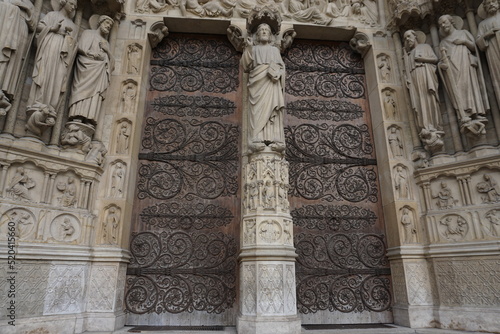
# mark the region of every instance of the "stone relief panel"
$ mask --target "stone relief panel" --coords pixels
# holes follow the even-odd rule
[[[116,129],[115,154],[128,154],[129,150],[131,137],[133,128],[131,120],[124,119],[119,121],[116,125]]]
[[[122,198],[125,192],[127,169],[126,165],[123,161],[119,160],[113,163],[112,163],[109,169],[111,171],[109,185],[109,192],[108,196],[112,198]]]
[[[437,179],[431,183],[431,195],[433,200],[434,208],[441,210],[446,210],[454,208],[463,205],[462,201],[460,199],[460,191],[459,186],[456,181],[450,178],[445,179]]]
[[[1,237],[2,239],[6,239],[7,232],[9,231],[12,226],[15,230],[15,236],[21,240],[31,239],[35,239],[35,233],[38,222],[33,212],[27,208],[16,207],[18,208],[7,209],[0,218],[0,231],[2,232]]]
[[[242,302],[243,307],[242,314],[247,315],[255,315],[256,313],[257,290],[256,269],[256,264],[244,264],[243,267],[242,289],[243,290],[242,294],[243,304]]]
[[[472,237],[470,232],[471,224],[463,216],[456,214],[451,214],[442,217],[439,221],[437,227],[440,238],[443,241],[453,242],[460,241],[469,240],[474,237]]]
[[[75,242],[79,241],[82,233],[81,223],[75,216],[68,214],[58,215],[51,223],[50,226],[50,239],[60,242]]]
[[[50,268],[49,278],[44,303],[44,315],[80,313],[84,311],[84,297],[85,283],[88,277],[89,267],[88,265],[72,263],[73,264],[52,264]]]
[[[500,209],[492,209],[494,210],[490,210],[483,216],[485,217],[481,220],[482,228],[486,235],[496,238],[500,238]]]
[[[16,279],[17,286],[16,289],[16,313],[33,316],[42,316],[44,309],[44,298],[48,282],[50,267],[50,263],[30,262],[22,261],[18,267],[19,269]]]
[[[498,185],[497,180],[500,180],[500,175],[497,171],[491,172],[484,171],[483,173],[478,173],[472,176],[472,180],[473,188],[475,185],[475,190],[472,191],[474,195],[476,204],[492,204],[500,202],[500,188]]]
[[[117,286],[118,265],[99,265],[93,264],[90,273],[90,282],[87,291],[87,305],[86,310],[92,312],[110,312],[114,311],[115,293],[118,293]]]
[[[52,203],[56,203],[63,207],[69,208],[73,208],[77,207],[79,197],[81,189],[80,188],[80,182],[79,178],[75,175],[71,173],[66,174],[58,175],[55,180],[55,187],[57,191],[52,202]]]
[[[102,221],[100,231],[99,230],[100,239],[99,243],[106,245],[118,245],[119,240],[119,236],[121,221],[121,208],[115,205],[112,205],[104,210],[103,220]]]
[[[249,245],[257,243],[256,238],[256,220],[254,219],[246,219],[244,222],[244,229],[243,244],[245,245]]]
[[[126,68],[126,73],[130,75],[139,75],[141,72],[142,58],[143,50],[143,46],[137,43],[133,43],[133,44],[128,45],[127,49]]]
[[[118,279],[116,288],[115,293],[115,302],[114,311],[123,311],[125,308],[124,302],[124,298],[126,282],[126,277],[127,265],[125,264],[120,264],[119,266],[118,275]]]
[[[408,303],[411,305],[432,305],[437,299],[437,290],[435,284],[433,267],[425,261],[420,262],[405,262],[404,266],[406,277],[406,286],[408,290]]]
[[[408,300],[407,287],[405,275],[404,266],[402,262],[391,261],[391,273],[394,302],[397,305],[408,305]]]
[[[30,165],[11,165],[7,174],[7,182],[4,189],[4,195],[13,200],[31,202],[40,202],[42,195],[42,180],[44,179],[43,174],[39,169]]]
[[[285,265],[284,283],[285,305],[285,312],[292,314],[296,311],[296,290],[295,273],[294,275],[295,270],[294,265]]]
[[[399,210],[400,223],[402,227],[402,233],[401,233],[403,244],[413,244],[418,242],[418,231],[416,223],[416,214],[414,210],[409,206],[405,206]]]
[[[259,239],[266,243],[276,243],[280,240],[283,233],[281,224],[275,220],[266,220],[259,223],[258,228],[258,233]]]
[[[471,259],[437,260],[434,261],[434,267],[436,274],[439,297],[441,305],[446,306],[460,306],[464,307],[468,306],[483,307],[498,307],[500,300],[498,294],[500,290],[500,260],[496,259],[479,259],[469,258]]]
[[[379,74],[380,79],[382,83],[391,83],[393,79],[392,78],[392,65],[390,56],[386,54],[382,53],[382,54],[377,55],[377,66]]]
[[[258,311],[267,315],[284,313],[284,294],[283,283],[283,265],[279,264],[259,264],[257,281],[259,286],[258,291]]]
[[[122,83],[121,92],[120,104],[119,109],[122,114],[131,114],[135,111],[137,95],[138,91],[137,82],[133,80],[129,79]]]

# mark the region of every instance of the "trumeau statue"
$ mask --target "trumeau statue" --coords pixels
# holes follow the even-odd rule
[[[15,92],[22,66],[23,60],[27,56],[27,52],[31,41],[28,37],[30,30],[34,30],[35,20],[33,16],[34,12],[34,5],[28,0],[0,0],[0,88],[11,102]]]
[[[74,77],[72,87],[72,93],[69,105],[69,119],[79,121],[95,126],[96,125],[104,96],[110,82],[111,73],[114,67],[114,59],[110,51],[110,47],[107,38],[113,25],[113,19],[107,16],[103,15],[98,18],[98,27],[94,30],[85,30],[82,34],[78,42],[78,56],[76,61]]]
[[[260,150],[267,146],[271,146],[272,150],[283,151],[285,146],[283,122],[285,101],[284,100],[285,66],[280,54],[280,50],[274,44],[275,37],[272,32],[271,27],[265,23],[261,23],[257,28],[252,38],[247,39],[241,62],[245,72],[248,72],[249,110],[249,146],[251,151]]]
[[[485,19],[478,24],[478,34],[476,40],[476,42],[479,48],[486,53],[487,59],[495,93],[498,101],[500,101],[500,37],[499,33],[500,29],[500,5],[498,0],[484,0],[478,10],[478,14]]]
[[[43,103],[41,104],[49,105],[57,111],[58,104],[62,93],[66,92],[67,81],[68,75],[72,66],[76,44],[76,40],[78,32],[78,27],[73,23],[72,18],[74,17],[77,4],[77,0],[60,0],[54,3],[54,11],[47,13],[40,21],[37,28],[37,50],[33,74],[33,83],[28,104]]]
[[[460,18],[447,15],[443,15],[439,19],[440,32],[443,38],[440,43],[441,58],[439,64],[439,70],[442,77],[446,90],[459,119],[461,131],[478,136],[485,134],[484,123],[488,121],[484,116],[489,106],[486,94],[484,80],[481,73],[479,60],[473,36],[467,30],[460,30],[463,23]]]
[[[412,107],[415,113],[420,138],[429,151],[433,152],[440,151],[443,146],[443,142],[440,138],[445,133],[441,131],[441,120],[438,93],[438,80],[436,72],[436,66],[438,59],[430,45],[424,43],[425,39],[425,35],[420,31],[409,30],[404,33],[405,54],[406,82],[410,95]]]

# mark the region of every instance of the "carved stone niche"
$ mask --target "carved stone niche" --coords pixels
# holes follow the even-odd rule
[[[410,180],[410,174],[407,167],[406,168],[403,164],[399,164],[393,167],[393,180],[395,195],[396,200],[411,200],[413,197],[412,192],[412,188]]]
[[[78,218],[70,214],[61,214],[51,221],[49,229],[50,233],[49,241],[52,241],[64,243],[76,243],[80,239],[82,230],[82,225]]]
[[[134,112],[136,104],[138,91],[137,82],[131,79],[128,79],[122,83],[120,101],[120,105],[119,109],[121,114],[130,114]]]
[[[137,43],[133,43],[128,45],[127,50],[125,73],[131,75],[138,75],[141,73],[142,61],[143,50],[143,46]]]
[[[403,206],[399,211],[399,222],[401,226],[401,237],[402,243],[407,244],[413,244],[418,242],[418,235],[416,215],[415,211],[409,206]]]
[[[3,191],[3,196],[14,201],[38,203],[43,199],[43,195],[44,174],[41,169],[30,163],[26,163],[24,164],[13,164],[9,167],[6,180]]]
[[[127,169],[127,164],[120,160],[112,162],[109,168],[109,191],[108,196],[112,198],[123,198],[125,193]]]
[[[471,224],[463,216],[456,214],[449,214],[437,219],[436,226],[439,236],[440,241],[445,242],[452,242],[470,240],[471,236],[470,229],[471,231]]]
[[[384,108],[384,115],[387,120],[399,120],[399,115],[397,109],[397,94],[395,90],[391,88],[384,88],[381,92],[382,100]]]
[[[74,172],[70,172],[60,174],[55,178],[54,187],[54,192],[52,196],[52,200],[50,203],[66,208],[73,208],[77,207],[79,197],[81,189],[80,188],[80,179]]]
[[[100,229],[96,234],[98,239],[97,242],[104,245],[118,245],[119,241],[121,225],[121,208],[113,204],[106,207],[103,211],[104,213],[101,219],[101,223],[98,225]]]
[[[379,76],[380,79],[382,83],[392,83],[393,74],[391,58],[390,56],[384,53],[380,53],[382,54],[377,55],[377,65]]]
[[[431,207],[438,210],[447,210],[459,207],[463,204],[463,200],[460,195],[461,193],[459,186],[455,178],[448,177],[446,178],[440,178],[433,181],[430,186],[430,194],[432,198],[428,200],[432,203]]]
[[[127,119],[120,119],[115,126],[115,154],[126,154],[129,152],[129,148],[131,141],[131,135],[133,127],[131,121]]]
[[[390,150],[392,158],[395,159],[401,158],[405,156],[404,144],[404,140],[402,129],[396,125],[392,125],[387,128],[387,135],[388,143]]]
[[[20,240],[35,239],[35,233],[37,225],[37,220],[33,212],[27,208],[19,207],[13,207],[15,208],[7,209],[0,217],[0,240],[7,240],[7,236],[11,237],[13,236],[15,240]],[[2,209],[6,209],[4,206]]]

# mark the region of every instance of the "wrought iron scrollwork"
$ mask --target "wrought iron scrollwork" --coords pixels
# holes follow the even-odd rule
[[[182,204],[174,203],[160,203],[143,210],[140,214],[141,222],[146,225],[152,227],[166,228],[170,230],[211,229],[229,225],[233,220],[234,216],[230,210],[226,208],[212,204],[206,205],[202,203],[195,204],[187,203]]]
[[[209,313],[221,313],[232,307],[236,299],[236,288],[237,246],[234,238],[221,232],[210,233],[163,232],[158,235],[148,232],[144,232],[132,235],[131,246],[132,259],[127,271],[127,290],[125,298],[125,303],[128,310],[136,314],[169,312],[174,313],[200,311],[205,311]]]
[[[291,214],[293,218],[294,225],[298,226],[304,229],[322,231],[328,230],[331,231],[341,231],[360,230],[374,225],[378,218],[376,214],[372,210],[352,205],[320,205],[308,205],[292,210]]]
[[[296,236],[295,246],[299,256],[297,262],[297,297],[299,312],[304,313],[314,313],[320,310],[347,312],[360,312],[367,311],[381,312],[390,308],[391,300],[388,261],[385,255],[386,249],[383,236],[374,234],[324,234],[318,235],[301,233]]]
[[[155,99],[152,104],[154,111],[167,115],[182,117],[200,117],[205,118],[226,116],[234,113],[236,106],[234,102],[224,98],[207,96],[171,95],[173,96],[165,96]]]
[[[364,110],[357,104],[346,101],[334,100],[326,100],[309,99],[305,100],[300,100],[289,102],[287,105],[287,114],[298,118],[315,121],[333,121],[337,122],[342,121],[348,121],[360,118],[363,116]]]
[[[196,197],[207,199],[212,199],[222,196],[236,195],[238,187],[237,174],[237,164],[238,126],[211,121],[203,122],[192,120],[184,123],[174,119],[165,119],[158,121],[152,118],[147,118],[142,144],[143,150],[155,150],[155,152],[139,154],[139,159],[151,161],[147,163],[142,163],[139,170],[138,193],[138,199],[144,199],[150,197],[161,199],[168,199],[178,196],[190,201]]]
[[[373,149],[367,125],[356,126],[348,124],[336,126],[324,124],[317,125],[309,124],[304,124],[299,126],[289,126],[285,128],[285,132],[287,147],[287,159],[290,163],[290,195],[302,197],[308,199],[322,199],[327,201],[344,200],[351,202],[359,202],[364,201],[377,202],[378,195],[376,174],[373,168],[367,167],[376,164],[376,160],[372,158]]]
[[[150,79],[151,89],[161,91],[182,91],[191,92],[200,91],[216,93],[225,93],[236,91],[238,84],[238,72],[239,56],[229,43],[223,40],[209,39],[209,40],[189,38],[179,36],[166,39],[154,49]]]

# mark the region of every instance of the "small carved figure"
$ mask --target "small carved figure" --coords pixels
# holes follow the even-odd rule
[[[33,225],[33,220],[30,214],[23,209],[15,209],[10,211],[6,214],[9,220],[15,224],[15,236],[19,238],[23,238],[28,234],[31,229],[29,225]]]
[[[284,227],[283,231],[284,237],[284,243],[287,244],[292,244],[292,235],[291,222],[287,220],[285,220],[284,223]]]
[[[396,127],[392,127],[388,136],[388,140],[392,155],[394,158],[401,157],[402,157],[404,153],[403,150],[403,143],[398,132],[398,130]]]
[[[33,135],[39,137],[41,137],[43,133],[46,129],[55,125],[57,115],[55,111],[51,106],[43,104],[37,103],[27,108],[28,121],[26,122],[25,129],[28,135]]]
[[[460,18],[453,19],[450,15],[444,15],[439,18],[440,33],[443,37],[440,43],[441,57],[439,64],[439,70],[442,77],[447,92],[454,109],[460,122],[460,128],[462,132],[467,132],[479,136],[483,134],[484,128],[478,128],[478,122],[484,123],[488,120],[484,117],[485,111],[489,106],[487,99],[484,80],[481,73],[480,68],[479,54],[476,48],[473,36],[467,31],[455,27],[461,25],[454,21]]]
[[[417,231],[414,225],[413,219],[408,208],[404,207],[402,213],[401,220],[401,224],[403,225],[405,233],[404,234],[405,236],[404,243],[416,243],[417,241]]]
[[[254,210],[257,209],[259,202],[259,192],[257,184],[255,182],[248,185],[249,187],[249,208],[250,210]]]
[[[74,77],[72,87],[72,93],[69,105],[69,119],[86,123],[96,126],[98,120],[102,102],[104,99],[104,95],[109,85],[112,72],[114,68],[114,59],[111,53],[109,43],[107,39],[113,25],[113,19],[107,16],[103,15],[99,17],[97,30],[85,30],[80,37],[78,44],[78,56],[76,62]]]
[[[441,150],[444,146],[444,142],[441,138],[444,136],[444,132],[436,129],[429,125],[430,126],[422,128],[419,135],[421,140],[424,145],[425,149],[431,152],[437,152]]]
[[[97,165],[102,166],[104,162],[104,158],[107,152],[107,150],[104,144],[98,141],[95,141],[91,143],[91,148],[87,155],[85,159],[86,162],[89,162]]]
[[[288,190],[287,185],[283,184],[280,184],[278,188],[278,195],[279,205],[281,206],[282,210],[288,210],[289,208],[288,194],[287,191]]]
[[[267,180],[269,181],[266,181],[262,191],[263,203],[264,208],[271,208],[271,209],[275,207],[275,196],[274,187],[271,181]]]
[[[249,244],[251,243],[255,243],[256,237],[256,224],[255,220],[248,220],[247,222],[246,220],[245,243]]]
[[[60,204],[64,207],[72,207],[76,204],[77,196],[77,189],[74,181],[75,181],[73,177],[68,177],[67,181],[65,182],[58,182],[56,186],[58,190],[62,192],[63,194],[58,199]]]
[[[28,201],[32,200],[29,190],[36,186],[36,182],[30,177],[28,175],[27,171],[22,167],[17,167],[16,172],[11,181],[9,188],[7,188],[7,192],[12,198],[17,200],[19,199]]]
[[[489,228],[489,232],[492,236],[499,237],[500,235],[500,211],[498,210],[494,210],[486,214],[486,218],[489,220],[490,224]]]
[[[391,91],[387,90],[384,93],[384,106],[386,117],[392,119],[396,119],[397,114],[396,103],[394,98],[392,95]]]
[[[484,14],[486,18],[478,24],[478,33],[476,38],[476,42],[479,48],[486,53],[494,90],[498,101],[500,102],[500,35],[499,36],[500,28],[500,5],[498,0],[484,0],[482,3],[482,11],[480,6],[478,10],[478,15]]]
[[[5,116],[10,110],[12,106],[9,99],[3,90],[0,90],[0,116]]]
[[[28,37],[29,31],[33,31],[36,23],[35,8],[31,1],[27,0],[4,0],[0,2],[0,88],[11,102],[15,93],[23,61],[27,56],[27,52],[31,42]]]
[[[60,0],[53,2],[54,6],[54,10],[46,14],[39,22],[37,28],[37,46],[38,44],[33,73],[33,83],[28,101],[29,105],[39,103],[51,106],[55,111],[58,106],[62,94],[66,91],[68,78],[68,73],[72,67],[73,56],[76,51],[76,40],[78,32],[78,28],[72,20],[76,12],[77,0]]]
[[[128,151],[129,147],[130,127],[128,122],[122,122],[120,126],[118,135],[117,140],[116,153],[119,154],[126,154]]]
[[[140,70],[139,65],[140,67],[141,54],[141,50],[138,44],[132,44],[128,46],[128,52],[127,57],[128,61],[127,72],[128,74],[135,75],[139,74]]]
[[[394,176],[395,188],[398,200],[399,199],[409,199],[409,186],[407,177],[406,172],[403,168],[402,166],[397,166],[396,169]]]
[[[437,195],[434,195],[431,197],[439,199],[436,202],[437,207],[442,210],[445,209],[449,209],[453,207],[458,201],[453,198],[451,191],[448,187],[446,182],[441,182],[441,188]]]
[[[343,10],[343,12],[348,14],[344,16],[346,16],[358,19],[361,22],[368,25],[373,26],[377,23],[376,5],[373,0],[351,0],[349,5],[346,6]]]
[[[440,224],[446,226],[444,233],[445,238],[454,239],[458,237],[461,239],[465,238],[468,230],[468,226],[466,220],[458,215],[454,221],[453,217],[448,216],[443,220],[440,221]]]
[[[438,80],[436,72],[436,66],[438,60],[431,46],[424,43],[425,39],[425,35],[421,32],[417,32],[413,30],[409,30],[404,33],[405,50],[406,84],[410,94],[411,104],[416,116],[416,122],[420,132],[419,136],[430,151],[434,152],[442,147],[436,146],[431,146],[441,143],[441,136],[445,133],[437,130],[441,128],[441,119],[438,92]],[[433,144],[429,143],[429,135],[432,135]]]
[[[158,13],[167,9],[169,5],[173,5],[178,4],[174,1],[165,1],[167,2],[160,0],[161,1],[153,0],[137,0],[136,7],[136,11],[139,13],[148,13],[150,9],[153,13]]]
[[[119,211],[114,207],[109,207],[107,215],[103,223],[102,238],[104,244],[116,245],[118,238],[118,229],[120,220]]]
[[[384,54],[383,54],[378,57],[379,60],[378,67],[380,74],[381,79],[383,83],[389,83],[391,80],[391,68],[390,61],[388,56]]]
[[[285,103],[284,102],[284,92],[285,66],[280,54],[279,50],[273,43],[273,37],[271,29],[268,24],[263,23],[259,25],[255,34],[253,40],[248,40],[241,60],[244,70],[249,73],[248,79],[249,105],[249,148],[254,151],[263,149],[266,145],[277,151],[283,151],[285,147],[283,117]]]
[[[290,17],[297,21],[302,22],[308,22],[320,25],[329,25],[333,19],[325,16],[318,8],[314,6],[310,6],[308,2],[304,0],[286,0],[281,3],[283,16]]]
[[[61,144],[64,145],[74,146],[81,145],[81,150],[86,153],[90,151],[91,142],[91,138],[82,131],[78,125],[74,124],[70,124],[67,129],[61,136]]]
[[[486,174],[483,175],[484,182],[481,182],[477,184],[477,190],[478,192],[486,194],[487,195],[482,197],[483,203],[493,203],[500,202],[500,190],[496,182],[490,175]]]
[[[74,232],[75,234],[75,229],[70,219],[66,217],[61,224],[60,231],[60,240],[66,241],[70,241],[72,239]]]
[[[123,88],[122,92],[121,103],[122,107],[121,109],[123,113],[127,114],[132,112],[136,98],[137,92],[137,85],[132,82],[128,82]]]
[[[126,171],[122,163],[120,162],[119,161],[116,165],[112,174],[111,180],[111,184],[110,195],[112,197],[120,197],[119,198],[123,196],[123,191]]]

